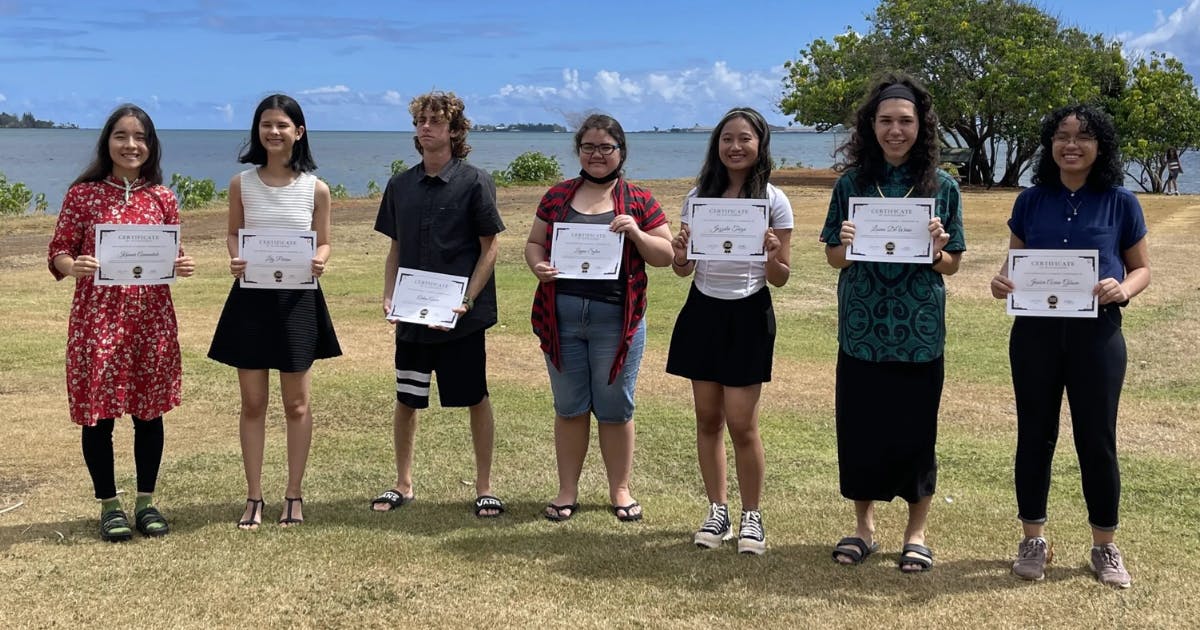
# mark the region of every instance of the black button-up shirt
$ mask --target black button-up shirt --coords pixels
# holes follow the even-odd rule
[[[425,171],[423,162],[391,178],[384,193],[374,229],[399,243],[399,266],[440,273],[470,277],[481,254],[480,238],[495,235],[505,230],[496,205],[495,184],[487,172],[457,158],[453,158],[437,174],[429,175]],[[397,323],[397,339],[417,343],[441,343],[462,337],[495,324],[498,319],[494,273],[475,300],[474,307],[460,318],[453,330],[438,331],[422,325]]]

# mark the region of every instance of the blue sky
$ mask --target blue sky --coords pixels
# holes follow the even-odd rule
[[[862,0],[623,1],[582,3],[515,0],[511,2],[306,1],[266,2],[207,0],[141,2],[0,0],[0,112],[33,112],[37,117],[96,128],[116,104],[130,100],[148,109],[159,128],[246,128],[261,97],[280,90],[300,99],[311,129],[410,130],[406,104],[412,96],[433,89],[453,90],[466,100],[468,116],[478,123],[569,122],[580,112],[595,109],[613,114],[629,129],[712,124],[729,106],[749,104],[765,112],[774,124],[788,121],[774,108],[781,91],[782,65],[816,37],[829,38],[851,27],[862,31],[877,2]],[[1200,0],[1038,0],[1043,9],[1090,32],[1123,39],[1128,54],[1157,49],[1179,57],[1194,75],[1200,74]]]

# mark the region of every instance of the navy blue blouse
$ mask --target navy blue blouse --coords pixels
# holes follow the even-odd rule
[[[1121,253],[1138,243],[1147,233],[1143,211],[1135,195],[1123,187],[1113,187],[1098,191],[1084,187],[1073,193],[1059,184],[1034,186],[1021,192],[1016,200],[1008,225],[1013,234],[1030,249],[1098,249],[1100,258],[1099,279],[1112,277],[1119,282],[1125,279],[1125,267]]]

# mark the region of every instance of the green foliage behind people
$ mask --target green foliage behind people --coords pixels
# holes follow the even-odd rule
[[[171,177],[170,186],[177,195],[181,209],[194,209],[206,206],[218,198],[215,183],[210,179],[195,179],[175,172]]]
[[[517,156],[503,173],[506,182],[519,184],[540,183],[554,183],[563,179],[561,168],[555,156],[547,156],[537,151],[528,151]]]
[[[0,216],[20,216],[26,214],[33,196],[32,191],[21,182],[9,182],[4,174],[0,171]],[[41,199],[44,204],[44,195],[40,195]]]
[[[1181,154],[1187,147],[1200,147],[1200,102],[1193,79],[1178,60],[1153,52],[1150,57],[1140,59],[1133,67],[1129,82],[1120,100],[1110,105],[1122,144],[1121,153],[1127,163],[1126,173],[1146,191],[1161,192],[1167,167],[1166,151],[1175,147]]]

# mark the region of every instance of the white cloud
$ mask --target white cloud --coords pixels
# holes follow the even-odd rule
[[[382,100],[386,105],[399,106],[404,104],[403,99],[400,94],[400,93],[394,90],[388,90],[382,95]]]
[[[227,103],[221,106],[215,106],[214,108],[219,114],[220,112],[222,118],[225,123],[233,123],[234,111],[232,104]]]
[[[1185,5],[1175,10],[1168,16],[1164,16],[1162,12],[1157,12],[1156,26],[1153,30],[1139,35],[1124,34],[1118,37],[1125,41],[1126,51],[1133,56],[1142,56],[1151,50],[1168,53],[1187,63],[1194,64],[1200,63],[1200,0],[1189,0]]]
[[[3,103],[7,101],[7,97],[2,93],[0,93],[0,103]]]
[[[648,93],[656,95],[664,101],[669,102],[674,102],[686,97],[687,91],[685,79],[681,76],[673,77],[667,74],[651,73],[646,77],[646,85]]]
[[[596,74],[595,81],[602,97],[609,101],[620,99],[630,99],[636,102],[640,100],[643,89],[639,84],[631,80],[622,78],[619,72],[602,70]]]
[[[300,91],[300,94],[307,95],[319,95],[340,94],[347,93],[351,91],[349,87],[342,84],[331,86],[324,86]]]

